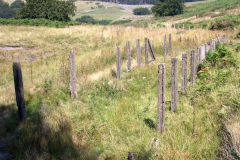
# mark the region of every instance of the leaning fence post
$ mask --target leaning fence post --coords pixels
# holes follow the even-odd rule
[[[139,39],[136,40],[136,44],[137,58],[137,65],[140,69],[141,65],[141,54],[140,41]]]
[[[164,38],[164,53],[166,57],[167,54],[167,37],[165,33]]]
[[[148,45],[149,47],[148,42],[148,38],[145,38],[145,64],[148,64],[149,63],[148,58]]]
[[[187,54],[183,54],[182,57],[182,92],[187,92],[187,83],[188,79],[187,78]]]
[[[76,80],[76,73],[75,58],[75,54],[72,50],[69,55],[69,64],[70,80],[70,86],[71,98],[75,98],[77,97],[77,93]]]
[[[178,59],[176,58],[172,58],[171,61],[171,111],[175,111],[177,110],[178,96]]]
[[[24,96],[24,92],[22,76],[21,66],[19,62],[14,62],[12,67],[13,67],[14,82],[15,86],[15,90],[16,100],[18,108],[18,117],[20,122],[25,122],[26,120],[26,112]]]
[[[116,65],[117,69],[117,78],[120,79],[121,79],[121,59],[120,52],[120,48],[118,45],[116,48],[116,60],[117,64],[116,62],[117,67]]]
[[[170,32],[169,37],[169,52],[172,53],[172,36]]]
[[[127,59],[127,65],[128,71],[131,71],[131,57],[130,46],[130,42],[128,41],[127,40],[126,45]]]
[[[196,66],[195,62],[196,64],[195,59],[195,50],[192,50],[191,53],[191,61],[190,66],[191,66],[190,81],[192,83],[196,82],[195,81]]]
[[[159,133],[162,133],[164,131],[165,115],[165,96],[166,80],[166,70],[165,63],[160,63],[158,66],[158,113],[157,115],[158,119],[157,128]]]

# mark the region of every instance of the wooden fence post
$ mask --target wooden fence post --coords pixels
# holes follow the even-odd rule
[[[183,25],[183,31],[185,28],[184,23]]]
[[[191,64],[190,62],[191,69],[190,78],[190,82],[193,84],[195,81],[196,68],[195,57],[195,50],[192,50],[191,53]]]
[[[176,58],[172,58],[171,61],[171,67],[172,65],[171,70],[171,111],[175,111],[177,110],[178,96],[178,59]]]
[[[136,44],[137,58],[137,65],[140,69],[141,65],[141,54],[140,41],[139,39],[136,40]]]
[[[13,65],[13,71],[14,79],[15,89],[16,101],[18,108],[18,116],[19,122],[25,122],[26,120],[26,112],[24,96],[24,92],[22,76],[21,66],[19,62],[14,62]]]
[[[187,54],[183,54],[182,57],[182,92],[187,92],[187,80],[188,82],[187,75],[187,61],[188,59]]]
[[[149,47],[148,42],[148,38],[145,38],[145,64],[149,64],[148,55],[148,45]]]
[[[169,37],[169,52],[172,53],[172,36],[170,32]]]
[[[121,59],[120,52],[120,48],[118,45],[116,48],[116,60],[117,64],[116,62],[117,67],[116,65],[117,69],[117,78],[120,79],[121,79]]]
[[[195,61],[197,66],[200,62],[200,58],[201,52],[201,47],[199,47],[197,49],[196,60]]]
[[[205,51],[206,53],[205,45],[202,45],[201,48],[201,61],[205,60],[206,56],[205,58],[206,54]]]
[[[161,133],[164,131],[165,115],[165,96],[166,80],[166,70],[165,63],[160,63],[158,66],[158,112],[157,117],[158,117],[157,121],[158,119],[157,128],[158,132]]]
[[[128,71],[131,71],[131,55],[130,46],[130,42],[128,41],[127,40],[126,45],[127,59],[127,65]]]
[[[76,73],[75,58],[75,54],[72,50],[69,55],[69,65],[70,81],[70,86],[71,98],[77,98],[77,93],[76,80],[77,82],[76,77]]]
[[[165,33],[164,38],[164,53],[166,57],[167,54],[167,37]]]
[[[128,160],[135,160],[134,156],[132,152],[129,152],[128,156]]]
[[[151,61],[155,61],[156,59],[152,46],[150,40],[148,38],[148,46],[150,50],[150,52],[152,59]]]

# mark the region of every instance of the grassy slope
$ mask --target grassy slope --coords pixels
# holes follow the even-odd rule
[[[23,53],[30,55],[39,55],[43,52],[52,52],[57,55],[44,58],[32,63],[33,75],[33,84],[31,80],[31,63],[27,61],[22,62],[22,66],[28,114],[28,123],[17,128],[22,138],[14,144],[24,144],[22,149],[18,150],[12,145],[11,151],[19,159],[57,159],[61,157],[65,159],[125,159],[129,151],[134,152],[138,159],[147,159],[147,157],[156,157],[153,159],[183,159],[187,157],[191,159],[216,159],[220,143],[217,133],[221,126],[217,112],[221,109],[221,96],[218,96],[218,90],[214,90],[208,94],[208,99],[199,92],[194,92],[195,87],[190,90],[188,95],[181,95],[177,113],[169,113],[170,87],[170,57],[167,58],[167,95],[166,130],[164,134],[160,135],[155,131],[156,120],[157,90],[157,62],[163,62],[163,48],[158,46],[163,44],[163,34],[172,32],[173,37],[174,54],[179,55],[183,52],[189,53],[190,49],[222,33],[202,30],[179,32],[175,30],[140,28],[135,28],[91,26],[83,26],[58,29],[41,27],[27,27],[1,26],[0,32],[1,38],[0,45],[19,45],[32,48]],[[145,37],[150,37],[158,57],[156,62],[148,66],[144,65],[141,69],[135,69],[129,73],[123,68],[123,80],[117,80],[110,75],[115,72],[115,44],[120,44],[122,53],[126,40],[130,40],[132,44],[132,53],[135,58],[135,39],[140,38],[142,43]],[[14,131],[15,121],[12,117],[16,111],[11,63],[1,59],[1,66],[0,70],[1,76],[0,97],[1,114],[6,115],[1,124],[4,129],[0,133],[1,137],[10,132]],[[71,49],[75,49],[77,60],[78,91],[79,97],[75,100],[71,100],[68,94],[68,75],[67,54]],[[160,144],[152,156],[149,150],[153,137],[159,138]],[[195,130],[193,135],[193,107],[196,107]],[[192,103],[191,93],[199,94]],[[1,55],[6,55],[5,51],[0,51]],[[13,55],[20,52],[7,52]],[[185,40],[179,41],[184,36]],[[179,74],[179,86],[181,78]],[[142,53],[145,51],[142,46]],[[91,77],[95,77],[93,82]]]
[[[102,20],[114,20],[119,18],[122,16],[126,16],[130,14],[128,13],[123,11],[123,9],[116,4],[112,3],[100,2],[95,2],[81,1],[77,1],[75,4],[77,8],[77,10],[76,15],[72,18],[75,19],[85,15],[89,15],[95,18],[95,19]],[[103,8],[99,8],[97,4],[104,6]],[[130,15],[132,15],[131,13]]]

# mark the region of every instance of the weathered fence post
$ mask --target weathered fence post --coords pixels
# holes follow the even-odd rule
[[[127,40],[126,45],[127,59],[127,65],[128,71],[131,71],[131,57],[130,46],[130,42],[128,41]]]
[[[150,51],[151,57],[152,57],[152,61],[156,60],[156,58],[150,41],[148,38],[148,43]]]
[[[195,60],[197,66],[200,62],[200,58],[201,52],[201,47],[198,47],[197,50],[196,57],[195,55],[196,59]]]
[[[187,61],[188,57],[187,59],[187,54],[183,54],[182,57],[182,92],[187,92],[187,80],[188,82],[187,75]]]
[[[15,90],[16,100],[18,108],[18,117],[20,122],[25,122],[26,120],[26,112],[24,96],[24,92],[22,76],[21,66],[19,62],[14,62],[13,65],[13,72],[14,78]]]
[[[128,156],[128,160],[135,160],[134,156],[132,152],[129,152]]]
[[[177,110],[178,96],[178,59],[176,58],[172,58],[171,61],[171,111],[175,111]]]
[[[145,38],[145,64],[149,64],[148,55],[148,45],[149,47],[148,42],[148,38]]]
[[[206,56],[205,58],[206,54],[205,51],[206,53],[205,45],[202,45],[201,48],[201,63],[204,59],[205,61]]]
[[[184,31],[185,28],[184,23],[182,27]]]
[[[116,62],[117,72],[117,78],[120,79],[121,79],[121,59],[120,52],[120,48],[118,45],[116,48],[116,60],[117,64]]]
[[[190,66],[191,66],[190,81],[192,83],[196,82],[195,81],[196,66],[195,57],[195,50],[192,50],[191,53],[191,61]]]
[[[207,45],[207,43],[204,43],[205,51],[205,58],[206,60],[206,56],[208,52]]]
[[[190,30],[190,28],[191,30],[190,25],[188,29]]]
[[[164,54],[166,57],[167,53],[167,37],[165,33],[164,38]]]
[[[165,95],[166,79],[166,70],[165,63],[160,63],[158,66],[158,112],[157,116],[158,118],[157,129],[159,133],[162,133],[164,131],[165,115]]]
[[[77,94],[76,79],[76,73],[75,58],[75,54],[72,50],[69,55],[69,65],[70,81],[70,86],[71,98],[77,98]]]
[[[172,36],[170,32],[169,37],[169,52],[172,53]]]
[[[136,44],[137,58],[137,65],[140,69],[141,65],[141,54],[140,41],[139,39],[136,40]]]

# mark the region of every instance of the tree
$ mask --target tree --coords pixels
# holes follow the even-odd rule
[[[28,18],[32,19],[39,18],[43,18],[51,20],[65,21],[69,21],[70,20],[70,16],[73,16],[75,13],[75,8],[76,8],[73,2],[69,1],[55,0],[26,0],[26,2],[20,10],[17,16],[19,18]]]
[[[10,8],[19,9],[25,4],[21,1],[23,0],[16,0],[11,4]]]
[[[9,7],[9,4],[5,2],[2,1],[4,0],[0,0],[0,18],[10,18],[14,16],[15,15],[15,11]]]
[[[172,16],[177,15],[183,13],[184,5],[183,0],[158,0],[156,4],[152,7],[152,12],[153,12],[155,16]]]

